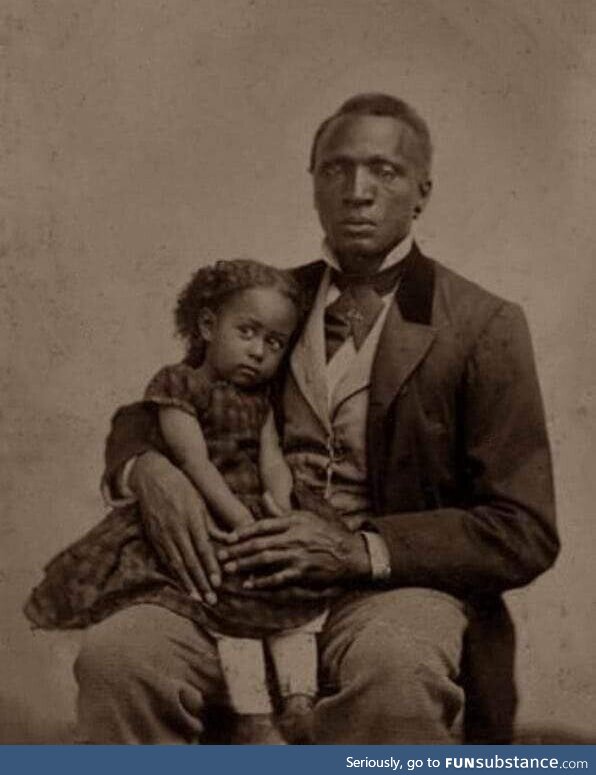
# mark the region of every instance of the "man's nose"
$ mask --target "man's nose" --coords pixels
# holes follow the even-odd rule
[[[357,165],[352,168],[346,178],[344,192],[344,202],[351,204],[362,204],[370,202],[374,199],[375,192],[374,181],[366,167]]]

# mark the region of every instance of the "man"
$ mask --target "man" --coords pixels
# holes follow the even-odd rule
[[[316,207],[325,236],[322,261],[294,270],[310,298],[310,313],[292,353],[278,402],[280,432],[296,483],[318,491],[344,514],[368,514],[364,527],[355,534],[304,510],[259,521],[216,557],[207,537],[204,508],[191,486],[161,453],[167,453],[148,408],[136,404],[117,413],[108,443],[106,480],[116,494],[128,488],[139,499],[148,531],[161,558],[181,580],[215,603],[221,573],[250,573],[254,587],[299,586],[341,586],[346,592],[333,602],[320,641],[322,695],[315,712],[315,743],[447,743],[462,740],[507,742],[514,708],[512,626],[499,595],[506,590],[526,584],[550,566],[558,553],[549,449],[528,331],[520,308],[492,295],[421,254],[411,236],[412,221],[422,213],[430,194],[431,142],[426,125],[407,103],[384,94],[354,96],[321,125],[314,139],[311,161]],[[201,735],[206,708],[221,701],[221,678],[212,641],[191,622],[157,607],[140,606],[120,613],[90,631],[76,667],[80,687],[79,708],[83,734],[97,742],[189,742]]]

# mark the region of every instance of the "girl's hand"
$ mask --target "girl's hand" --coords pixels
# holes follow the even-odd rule
[[[281,507],[270,492],[266,491],[263,496],[263,502],[270,516],[278,518],[283,518],[290,515],[290,511]]]

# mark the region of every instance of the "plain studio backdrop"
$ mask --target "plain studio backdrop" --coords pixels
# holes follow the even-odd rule
[[[2,99],[0,103],[3,330],[1,477],[0,741],[34,742],[64,739],[74,713],[74,683],[70,672],[79,634],[32,633],[20,609],[48,558],[95,523],[104,513],[98,490],[104,436],[114,407],[135,399],[158,366],[179,359],[182,345],[174,339],[171,310],[177,293],[198,264],[246,254],[286,267],[317,258],[320,238],[306,166],[311,137],[318,123],[355,91],[385,90],[411,101],[428,121],[436,146],[434,196],[415,233],[424,250],[470,278],[524,305],[532,329],[553,446],[563,551],[555,569],[524,590],[509,595],[518,627],[519,727],[566,729],[593,736],[596,716],[594,509],[596,501],[594,384],[596,279],[593,238],[587,233],[595,205],[596,17],[591,0],[200,0],[73,0],[4,2],[1,8]]]

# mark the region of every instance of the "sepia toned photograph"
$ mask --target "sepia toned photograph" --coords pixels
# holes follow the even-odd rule
[[[588,0],[301,0],[130,0],[9,0],[0,4],[0,156],[3,384],[0,551],[0,745],[277,745],[596,744],[596,541],[595,266],[593,230],[596,176],[596,11]]]

